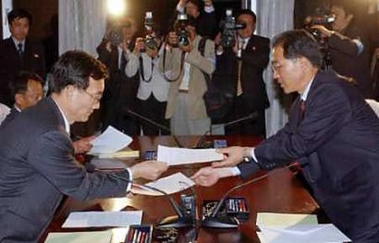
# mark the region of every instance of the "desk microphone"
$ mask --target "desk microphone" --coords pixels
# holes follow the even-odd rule
[[[132,115],[138,118],[155,126],[171,134],[171,130],[165,126],[154,121],[144,116],[133,111],[129,109],[127,109],[127,112]],[[175,135],[172,135],[172,136],[179,148],[183,148],[185,146],[183,146]]]
[[[210,131],[206,131],[199,139],[194,148],[196,149],[211,148],[214,146],[209,142],[206,141],[206,136],[210,135]]]
[[[137,188],[151,190],[157,192],[161,194],[167,199],[174,210],[176,214],[177,215],[167,217],[157,224],[156,227],[163,228],[181,228],[192,227],[196,224],[196,220],[195,218],[186,216],[184,211],[182,210],[186,210],[180,207],[171,196],[164,191],[152,186],[144,185],[136,183],[131,180],[117,176],[116,175],[117,178],[127,182],[130,183]]]
[[[244,121],[248,120],[252,119],[250,120],[255,120],[259,118],[259,116],[260,116],[258,112],[254,112],[249,115],[232,121],[224,123],[224,127],[231,126]]]
[[[239,222],[236,218],[232,217],[224,216],[220,216],[218,215],[227,198],[230,193],[236,190],[249,184],[251,184],[266,178],[271,174],[276,173],[274,172],[270,172],[258,177],[252,179],[248,181],[233,187],[225,193],[218,203],[216,207],[210,216],[206,218],[201,222],[201,226],[212,228],[225,228],[223,229],[237,228],[239,223]],[[296,166],[296,164],[289,164],[291,165],[286,166],[286,168],[290,168],[291,167]]]

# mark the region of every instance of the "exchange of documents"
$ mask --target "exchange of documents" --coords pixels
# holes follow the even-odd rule
[[[45,241],[45,243],[81,243],[85,242],[98,243],[108,243],[111,241],[112,237],[112,231],[108,230],[106,231],[102,231],[80,232],[68,232],[64,233],[60,232],[53,233],[49,233]]]
[[[158,145],[157,160],[163,162],[167,163],[169,165],[174,165],[191,164],[209,162],[214,161],[218,161],[223,159],[223,154],[216,153],[215,149],[193,149],[183,148],[169,147]]]

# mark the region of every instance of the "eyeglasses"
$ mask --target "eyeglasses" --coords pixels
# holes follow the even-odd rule
[[[100,103],[102,96],[103,95],[98,95],[89,93],[86,91],[82,89],[80,90],[82,91],[91,97],[95,102],[96,103]]]

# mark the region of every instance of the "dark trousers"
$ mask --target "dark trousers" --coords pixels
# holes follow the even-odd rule
[[[170,135],[170,123],[168,119],[165,119],[165,114],[166,110],[167,102],[160,102],[151,94],[147,100],[138,100],[137,104],[138,104],[139,109],[135,111],[137,113],[166,128],[167,130],[160,127],[142,119],[139,119],[139,123],[143,131],[144,135],[152,136],[163,135]]]

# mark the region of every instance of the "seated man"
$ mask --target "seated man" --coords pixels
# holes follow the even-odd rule
[[[35,105],[42,99],[43,95],[43,88],[44,82],[40,76],[32,72],[23,71],[18,74],[16,80],[10,83],[11,92],[14,104],[9,114],[1,124],[4,126],[10,122],[23,110],[27,108]],[[89,151],[92,146],[89,142],[94,138],[94,136],[83,138],[78,140],[73,143],[75,149],[75,153],[84,153]]]
[[[52,219],[55,211],[60,204],[64,195],[71,196],[80,200],[91,200],[96,198],[113,197],[124,197],[131,188],[132,180],[140,177],[150,180],[156,180],[167,168],[167,164],[155,161],[148,161],[139,163],[125,170],[110,172],[96,171],[92,173],[88,173],[81,164],[77,163],[74,158],[74,150],[70,137],[70,124],[77,122],[85,122],[95,109],[99,109],[101,99],[104,89],[104,83],[107,76],[106,67],[102,63],[86,53],[79,51],[70,51],[63,54],[54,66],[49,77],[49,85],[52,93],[50,97],[42,99],[38,104],[25,110],[15,117],[13,121],[0,129],[0,242],[37,242]]]

